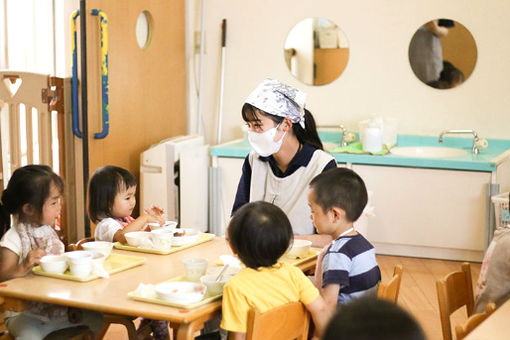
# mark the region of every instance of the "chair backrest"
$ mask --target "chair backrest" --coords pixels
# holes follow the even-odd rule
[[[75,243],[71,243],[67,245],[67,250],[69,251],[82,250],[82,248],[81,246],[83,243],[90,242],[94,241],[96,239],[93,237],[87,237],[85,238],[84,238]]]
[[[461,266],[461,271],[452,272],[436,282],[439,308],[443,337],[444,340],[452,340],[452,333],[450,319],[450,315],[461,307],[466,306],[466,311],[468,316],[471,316],[474,308],[474,298],[473,293],[471,272],[469,263],[463,263]]]
[[[268,340],[274,339],[281,340],[292,340],[290,339],[306,340],[308,335],[309,325],[309,314],[304,306],[301,302],[293,302],[272,309],[263,313],[254,310],[250,310],[248,315],[247,340],[265,339]]]
[[[394,271],[392,279],[387,283],[380,282],[378,287],[377,296],[379,298],[387,300],[392,302],[397,303],[402,277],[403,269],[402,265],[397,265],[394,267]]]
[[[466,322],[462,325],[458,325],[455,327],[456,339],[461,340],[465,337],[480,324],[486,319],[495,311],[496,307],[495,303],[490,302],[486,306],[486,312],[471,315]]]

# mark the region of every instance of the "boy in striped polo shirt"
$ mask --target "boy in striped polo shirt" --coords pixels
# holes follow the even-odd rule
[[[319,234],[326,234],[332,236],[333,241],[320,252],[315,274],[315,283],[326,303],[332,309],[336,308],[337,303],[345,303],[352,299],[371,293],[375,295],[381,276],[380,270],[376,261],[374,247],[360,234],[354,230],[353,223],[360,217],[367,202],[367,193],[365,185],[360,176],[350,169],[342,168],[336,168],[324,172],[317,176],[311,181],[308,199],[313,223]]]

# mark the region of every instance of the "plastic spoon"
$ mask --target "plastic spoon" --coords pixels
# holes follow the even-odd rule
[[[229,266],[228,264],[225,264],[223,268],[220,272],[215,280],[216,282],[220,281],[222,277],[226,271]]]

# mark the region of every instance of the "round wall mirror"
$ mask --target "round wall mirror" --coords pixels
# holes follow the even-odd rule
[[[307,18],[296,24],[290,31],[285,41],[284,50],[284,56],[285,62],[289,70],[297,79],[306,84],[311,85],[323,85],[331,83],[339,77],[346,68],[349,56],[349,47],[347,39],[336,23],[326,18]]]
[[[428,22],[421,26],[412,37],[409,47],[409,61],[412,69],[417,78],[427,85],[439,89],[448,89],[456,87],[460,85],[469,78],[473,71],[477,60],[477,49],[475,41],[472,35],[463,25],[456,21],[449,19],[436,19]]]
[[[136,26],[136,39],[138,44],[141,49],[145,49],[149,46],[150,42],[151,33],[152,27],[151,23],[152,23],[150,12],[144,11],[139,14],[137,19]]]

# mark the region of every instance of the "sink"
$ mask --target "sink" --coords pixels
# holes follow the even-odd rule
[[[456,148],[442,147],[396,147],[391,150],[391,154],[396,155],[409,157],[422,158],[450,158],[465,155],[467,151],[460,149]]]

